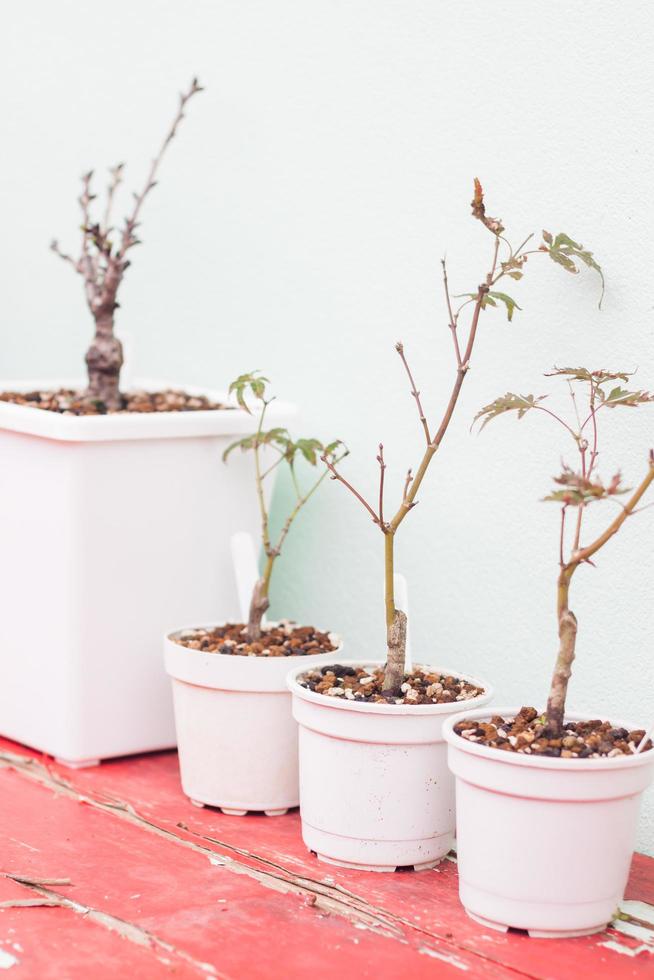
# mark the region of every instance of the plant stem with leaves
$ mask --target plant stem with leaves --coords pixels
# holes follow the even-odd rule
[[[483,191],[479,181],[475,179],[472,213],[492,235],[492,252],[488,270],[481,283],[474,292],[453,297],[450,291],[446,264],[443,260],[443,281],[448,318],[448,326],[453,339],[455,370],[451,391],[439,424],[433,428],[429,423],[402,342],[395,345],[408,379],[425,439],[425,447],[417,468],[408,470],[399,504],[390,521],[384,518],[385,465],[382,444],[377,459],[380,464],[378,504],[375,508],[339,471],[334,460],[323,458],[332,478],[345,486],[366,510],[384,536],[385,613],[387,646],[384,692],[389,698],[398,696],[405,674],[406,652],[406,615],[396,608],[394,589],[394,557],[395,535],[407,515],[417,504],[417,496],[432,460],[438,451],[451,422],[464,381],[469,371],[482,312],[490,306],[505,305],[508,321],[512,320],[518,305],[509,295],[494,288],[503,277],[521,280],[529,255],[544,253],[569,272],[578,273],[577,260],[602,273],[591,253],[563,233],[553,237],[547,232],[543,232],[543,242],[537,249],[525,251],[531,235],[515,250],[505,237],[502,221],[486,214]],[[462,312],[472,307],[465,342],[460,335]],[[464,300],[457,308],[452,300],[457,298]]]
[[[269,606],[270,584],[275,561],[279,557],[292,525],[302,509],[315,493],[327,475],[326,470],[306,489],[301,489],[296,470],[298,456],[315,469],[319,458],[326,458],[335,463],[340,462],[348,452],[339,439],[325,445],[316,439],[304,438],[293,441],[287,429],[279,427],[265,430],[264,423],[268,405],[275,399],[267,397],[266,386],[269,380],[255,371],[238,377],[230,386],[230,394],[235,394],[239,405],[248,413],[253,414],[245,395],[251,395],[259,406],[258,424],[255,433],[236,441],[226,449],[222,459],[227,460],[232,450],[252,451],[254,456],[256,490],[261,522],[262,543],[265,559],[263,571],[253,589],[246,632],[249,642],[257,642],[261,638],[263,617]],[[265,480],[283,463],[288,466],[296,498],[277,537],[273,540],[265,492]],[[264,446],[276,453],[277,457],[271,465],[264,466]]]
[[[544,499],[561,504],[559,543],[559,572],[557,582],[557,613],[559,646],[549,691],[546,714],[546,732],[551,737],[559,737],[564,724],[567,693],[574,660],[578,627],[576,616],[570,608],[570,586],[577,569],[584,564],[593,565],[593,557],[620,529],[629,516],[634,514],[643,496],[654,481],[654,452],[649,452],[647,472],[624,505],[618,497],[629,492],[622,485],[619,471],[606,485],[594,475],[599,452],[598,414],[601,410],[619,407],[634,407],[654,400],[649,392],[639,389],[627,390],[619,383],[606,392],[605,386],[617,382],[626,382],[631,375],[626,372],[591,371],[585,368],[556,368],[546,376],[562,376],[568,381],[576,422],[570,423],[541,404],[547,396],[519,395],[509,392],[483,408],[474,420],[482,420],[482,429],[492,420],[508,412],[516,412],[519,420],[529,411],[538,411],[546,414],[562,426],[575,443],[579,464],[577,471],[564,465],[562,472],[555,480],[557,488]],[[584,517],[589,505],[605,499],[614,501],[620,508],[620,512],[602,533],[585,546],[581,544]],[[588,413],[583,423],[580,418],[573,384],[584,387],[588,401]],[[577,513],[570,549],[566,549],[566,516],[570,508],[576,509]],[[586,437],[590,426],[590,440]]]

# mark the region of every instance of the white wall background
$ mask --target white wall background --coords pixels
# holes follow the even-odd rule
[[[129,180],[137,187],[171,114],[176,93],[197,72],[208,91],[194,101],[145,212],[142,247],[124,284],[119,326],[131,338],[131,372],[221,387],[242,369],[265,368],[281,396],[301,403],[305,433],[346,439],[352,450],[346,474],[373,494],[376,444],[385,441],[390,490],[398,495],[404,471],[419,460],[421,435],[393,343],[403,338],[432,418],[443,408],[453,376],[452,356],[439,281],[439,260],[446,251],[455,292],[473,290],[486,268],[489,237],[468,215],[473,176],[485,182],[490,214],[500,214],[515,242],[532,230],[564,230],[593,248],[607,271],[605,308],[597,311],[598,283],[589,273],[573,279],[548,260],[530,262],[527,279],[510,287],[523,309],[510,326],[500,311],[488,311],[455,422],[398,541],[398,562],[411,581],[414,643],[422,658],[480,674],[496,685],[498,702],[542,702],[556,646],[554,606],[558,510],[540,502],[567,446],[542,417],[500,421],[480,437],[467,431],[477,408],[508,388],[542,392],[541,373],[555,362],[638,370],[638,384],[654,386],[652,185],[654,165],[651,106],[654,12],[647,1],[593,3],[445,0],[193,0],[118,0],[110,6],[76,0],[25,0],[5,13],[0,49],[3,101],[0,259],[3,273],[0,361],[5,377],[76,374],[91,329],[79,280],[47,250],[52,235],[73,248],[79,222],[75,202],[81,170],[127,160]],[[581,631],[570,706],[645,723],[653,720],[654,510],[638,516],[602,554],[598,569],[581,569],[573,591]],[[275,610],[332,627],[346,634],[350,655],[383,657],[382,537],[340,486],[328,485],[297,524],[276,580]],[[654,437],[654,415],[646,410],[610,414],[599,470],[609,476],[620,465],[630,483],[638,479]],[[654,850],[654,799],[650,794],[639,845]],[[287,495],[282,486],[276,498],[280,515]]]

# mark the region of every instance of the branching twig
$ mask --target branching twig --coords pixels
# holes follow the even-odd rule
[[[204,90],[199,84],[197,78],[193,78],[189,91],[180,94],[179,109],[157,155],[153,160],[143,190],[139,193],[134,195],[134,206],[131,214],[126,220],[118,255],[119,259],[123,257],[128,249],[138,242],[134,236],[134,231],[138,224],[138,219],[143,203],[148,195],[156,185],[156,175],[167,148],[176,134],[179,125],[184,117],[184,110],[189,100],[196,94]]]
[[[383,444],[379,443],[379,452],[376,458],[380,468],[379,491],[379,509],[378,513],[379,523],[382,528],[384,527],[383,509],[384,495],[384,482],[386,466],[383,453]]]
[[[565,531],[565,525],[567,505],[564,505],[561,510],[560,542],[559,545],[559,561],[560,567],[563,567],[565,563],[564,553]]]
[[[110,227],[111,214],[115,193],[119,185],[122,181],[122,175],[125,164],[121,163],[110,169],[110,182],[107,191],[107,196],[105,212],[102,228],[105,235],[109,235]]]
[[[420,420],[425,434],[427,445],[430,445],[430,435],[427,420],[420,399],[420,393],[417,389],[404,352],[404,348],[403,343],[399,342],[394,346],[406,370],[411,386],[411,393],[416,402]]]
[[[444,289],[449,318],[449,323],[454,345],[457,367],[460,367],[462,362],[457,330],[458,323],[457,318],[454,314],[452,309],[448,278],[445,257],[442,262]]]
[[[332,480],[336,480],[346,487],[367,510],[375,524],[380,525],[379,517],[375,511],[365,499],[338,471],[334,463],[328,459],[325,455],[321,455],[321,459],[325,464],[330,472]]]
[[[408,493],[409,488],[413,478],[412,475],[412,471],[409,467],[405,481],[402,499],[406,501]]]

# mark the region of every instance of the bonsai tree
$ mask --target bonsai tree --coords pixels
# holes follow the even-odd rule
[[[504,279],[519,280],[523,277],[528,260],[532,255],[546,255],[569,272],[578,273],[580,262],[602,274],[601,269],[591,252],[565,234],[552,235],[544,230],[541,244],[534,248],[527,248],[534,235],[530,235],[515,249],[505,236],[502,221],[487,215],[481,183],[475,178],[472,213],[491,236],[491,255],[487,273],[474,291],[458,296],[451,295],[445,260],[441,261],[448,327],[452,339],[454,362],[454,373],[451,391],[440,420],[435,424],[428,419],[402,343],[398,342],[395,347],[406,374],[424,437],[424,450],[417,467],[407,469],[399,502],[390,515],[385,506],[385,461],[382,443],[376,457],[379,469],[378,495],[374,505],[337,470],[337,462],[326,454],[322,457],[332,477],[348,489],[365,509],[383,536],[385,553],[385,610],[387,653],[383,693],[390,698],[398,695],[405,676],[406,642],[406,615],[395,607],[394,584],[394,559],[395,537],[401,524],[418,502],[417,496],[431,462],[438,451],[452,419],[463,384],[469,372],[482,313],[490,307],[504,306],[508,320],[512,321],[516,310],[521,309],[515,299],[495,287]],[[464,324],[465,316],[469,316],[467,330]]]
[[[193,96],[203,90],[194,78],[188,90],[180,95],[178,110],[157,155],[152,162],[144,187],[139,193],[134,193],[134,203],[119,232],[112,224],[112,210],[116,192],[123,179],[124,164],[118,164],[109,171],[110,177],[102,217],[93,216],[96,194],[92,191],[93,170],[82,176],[82,190],[78,200],[82,214],[80,255],[77,259],[62,251],[57,240],[52,241],[51,248],[82,277],[87,303],[95,322],[95,335],[86,355],[88,374],[87,399],[105,404],[107,409],[119,409],[121,402],[119,387],[120,372],[123,362],[123,349],[120,341],[114,334],[115,311],[119,306],[117,295],[125,273],[131,263],[128,255],[134,247],[140,243],[138,232],[143,204],[156,185],[159,166],[183,118],[186,105]]]
[[[265,561],[263,573],[255,584],[250,605],[246,636],[250,643],[260,640],[262,619],[269,606],[269,591],[274,564],[279,555],[292,525],[301,510],[320,486],[327,474],[326,470],[306,489],[301,488],[296,469],[296,460],[301,458],[314,469],[321,458],[336,464],[349,452],[339,439],[325,445],[315,438],[292,439],[287,429],[279,427],[265,430],[264,425],[267,408],[275,398],[267,396],[268,379],[256,371],[238,377],[230,386],[229,393],[235,395],[240,406],[250,414],[254,414],[246,399],[247,394],[253,397],[257,406],[258,424],[254,433],[234,442],[225,451],[222,458],[226,461],[235,448],[254,453],[256,491],[261,516],[262,540]],[[276,539],[272,535],[270,517],[265,498],[264,482],[282,463],[288,467],[296,496],[295,502],[290,510]],[[270,447],[277,455],[276,459],[264,467],[262,447]]]
[[[596,474],[599,451],[599,420],[604,417],[604,410],[622,407],[634,408],[654,400],[654,395],[639,389],[629,390],[623,387],[631,377],[630,373],[578,368],[556,368],[547,375],[566,378],[573,406],[574,421],[570,422],[541,403],[547,396],[519,395],[508,392],[480,410],[474,421],[482,420],[482,429],[493,419],[508,412],[516,412],[518,420],[532,410],[546,414],[563,428],[575,444],[578,464],[574,468],[564,464],[560,475],[553,479],[557,487],[544,499],[561,505],[559,539],[559,571],[557,583],[557,610],[559,647],[548,697],[544,735],[558,739],[563,729],[567,691],[576,650],[577,620],[569,604],[570,587],[574,575],[581,565],[593,565],[593,558],[621,528],[627,519],[637,512],[639,503],[654,479],[654,451],[650,450],[645,473],[635,491],[623,487],[621,473],[617,473],[606,483]],[[619,512],[601,533],[586,543],[582,542],[584,518],[588,507],[606,499],[618,505]],[[580,386],[584,393],[584,406],[581,412],[576,391]],[[574,515],[571,529],[567,525],[569,514]],[[619,499],[627,495],[626,502]]]

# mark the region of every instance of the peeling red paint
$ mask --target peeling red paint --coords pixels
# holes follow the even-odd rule
[[[457,900],[456,864],[447,861],[432,872],[373,875],[320,864],[302,845],[297,812],[283,817],[227,817],[215,810],[194,808],[181,792],[175,753],[164,753],[103,763],[99,768],[70,772],[20,746],[0,740],[0,872],[30,879],[69,880],[71,884],[22,884],[0,877],[0,950],[7,949],[19,960],[6,974],[41,980],[131,975],[129,980],[217,976],[227,980],[352,978],[441,977],[495,978],[538,977],[569,980],[591,970],[595,980],[651,977],[652,959],[648,952],[623,956],[610,945],[630,946],[631,938],[612,929],[601,935],[562,942],[491,932],[467,919]],[[653,901],[654,859],[636,857],[628,898]],[[3,903],[42,898],[54,905],[2,907]],[[21,952],[6,944],[15,940]]]

